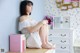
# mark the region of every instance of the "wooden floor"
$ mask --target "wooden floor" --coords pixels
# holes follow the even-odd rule
[[[25,53],[55,53],[55,50],[53,49],[26,49],[26,52],[22,52]],[[21,53],[19,52],[6,52],[9,53]]]
[[[26,52],[23,53],[55,53],[55,52],[54,48],[53,50],[48,49],[50,50],[46,49],[26,49]],[[80,47],[75,47],[74,49],[74,53],[80,53]],[[19,52],[6,52],[9,53],[21,53]]]

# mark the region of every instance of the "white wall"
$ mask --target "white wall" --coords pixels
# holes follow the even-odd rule
[[[39,21],[41,21],[44,17],[44,0],[30,0],[34,3],[33,8],[33,9],[31,17]]]
[[[9,35],[13,33],[16,33],[16,19],[18,18],[19,14],[19,2],[21,1],[17,0],[0,0],[0,48],[6,49],[5,50],[6,52],[9,48]]]

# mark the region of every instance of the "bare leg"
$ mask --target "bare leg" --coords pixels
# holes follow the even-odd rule
[[[45,32],[46,37],[45,40],[47,44],[48,42],[48,41],[49,29],[48,25],[43,26],[45,27],[46,33]]]
[[[46,24],[47,25],[43,25],[39,31],[40,37],[42,41],[42,47],[51,49],[53,47],[49,44],[48,43],[48,25]]]
[[[48,41],[49,29],[48,25],[45,26],[46,30],[46,35],[45,33],[46,37],[45,39],[46,43],[47,44],[49,45],[53,48],[55,48],[55,45],[54,45]]]

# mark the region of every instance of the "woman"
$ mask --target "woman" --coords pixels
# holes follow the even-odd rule
[[[22,1],[20,5],[20,13],[21,17],[20,15],[19,27],[19,31],[20,31],[24,34],[26,34],[26,38],[27,44],[25,45],[29,48],[41,48],[52,49],[53,47],[53,45],[52,44],[48,42],[48,21],[47,20],[43,20],[39,22],[37,22],[30,17],[33,5],[34,4],[30,1]]]

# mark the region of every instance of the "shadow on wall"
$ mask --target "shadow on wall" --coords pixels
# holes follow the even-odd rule
[[[16,20],[16,27],[15,25],[16,29],[16,33],[18,34],[22,34],[21,31],[19,31],[18,27],[19,29],[19,21],[20,15]]]

